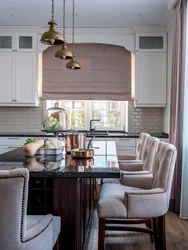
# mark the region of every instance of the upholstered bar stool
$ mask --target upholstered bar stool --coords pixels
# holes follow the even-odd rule
[[[147,140],[150,136],[150,134],[142,132],[139,137],[136,150],[136,155],[118,155],[118,158],[119,162],[134,160],[138,160],[142,161],[144,152],[145,145],[146,147]]]
[[[149,228],[141,229],[143,228],[130,228],[126,226],[124,228],[127,232],[132,230],[151,234],[154,233],[155,241],[155,246],[157,250],[166,250],[165,229],[165,215],[168,210],[173,176],[177,152],[175,146],[171,144],[163,142],[160,142],[156,153],[154,157],[153,166],[153,176],[149,177],[145,176],[145,182],[140,181],[141,175],[130,175],[133,181],[134,178],[134,186],[125,186],[120,184],[110,183],[103,184],[100,191],[97,208],[97,211],[99,219],[98,250],[103,250],[105,247],[105,230],[115,230],[112,224],[114,219],[116,224],[121,222],[121,224],[126,223],[133,223],[136,218],[137,223],[145,223],[146,219],[153,221],[153,230]],[[121,225],[121,231],[123,231],[123,227]]]
[[[27,207],[28,193],[28,189],[29,171],[26,169],[17,169],[9,171],[0,170],[0,199],[1,203],[0,208],[0,249],[3,250],[52,250],[58,238],[60,231],[60,217],[52,216],[53,215],[28,216],[26,215]]]
[[[150,175],[152,178],[152,168],[155,154],[160,140],[158,138],[149,136],[148,138],[147,136],[147,141],[142,152],[142,161],[133,160],[133,161],[128,160],[130,161],[119,162],[120,173],[121,175],[120,179],[109,179],[111,178],[104,179],[102,180],[102,184],[107,183],[120,183],[126,185],[126,176],[129,175],[137,175],[139,174],[144,176],[140,177],[144,179],[142,180],[145,181],[145,175]]]

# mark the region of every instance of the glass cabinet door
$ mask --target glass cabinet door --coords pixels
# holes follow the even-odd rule
[[[12,36],[4,35],[0,35],[0,51],[1,49],[4,50],[12,50]]]
[[[17,33],[16,38],[16,43],[17,51],[24,52],[34,52],[36,49],[36,36],[35,34],[31,34]]]
[[[32,49],[33,45],[32,36],[19,36],[19,49]]]
[[[136,52],[166,52],[166,33],[161,33],[163,34],[136,34]]]

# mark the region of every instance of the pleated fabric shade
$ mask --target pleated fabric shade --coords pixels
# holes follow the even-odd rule
[[[78,71],[71,71],[65,68],[66,62],[54,59],[55,52],[61,47],[59,46],[52,46],[43,51],[42,84],[42,99],[47,100],[106,100],[127,101],[131,100],[131,52],[120,46],[104,44],[84,43],[80,44],[76,44],[76,55],[83,68]],[[69,48],[71,51],[71,44],[69,44]]]

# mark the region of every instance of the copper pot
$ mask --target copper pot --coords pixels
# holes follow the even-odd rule
[[[84,133],[69,133],[71,134],[66,134],[65,137],[65,150],[67,153],[71,153],[71,150],[74,149],[85,149],[86,145],[86,134]]]
[[[90,158],[94,156],[94,150],[92,149],[75,149],[71,150],[71,156],[74,158]]]

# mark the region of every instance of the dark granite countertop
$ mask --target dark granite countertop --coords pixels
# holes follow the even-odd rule
[[[100,131],[98,132],[100,133],[96,134],[87,133],[87,137],[90,137],[94,136],[97,138],[139,138],[140,133],[128,133],[124,131],[110,131],[106,132],[104,131]],[[54,137],[54,135],[53,133],[39,132],[22,132],[24,133],[18,132],[2,132],[4,133],[0,133],[0,137],[11,137],[9,136],[15,137],[13,136],[22,137]],[[168,138],[168,134],[164,133],[159,134],[151,133],[151,135],[160,138]],[[59,137],[64,137],[64,134],[59,134]],[[78,131],[80,132],[84,132],[86,133],[88,131]]]
[[[114,141],[108,141],[104,143],[104,149],[101,148],[101,155],[100,150],[95,154],[94,158],[84,159],[75,159],[71,158],[71,155],[65,153],[55,156],[40,155],[36,155],[33,157],[25,157],[23,150],[23,148],[16,149],[0,155],[0,170],[9,170],[17,168],[28,168],[30,172],[31,177],[48,177],[75,178],[89,178],[87,177],[96,178],[120,178],[120,172],[118,163],[117,159],[115,143]],[[94,143],[93,141],[93,146],[95,146]]]

